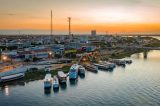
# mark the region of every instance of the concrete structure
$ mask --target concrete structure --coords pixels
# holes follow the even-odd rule
[[[91,32],[91,36],[96,36],[96,30],[92,30]]]

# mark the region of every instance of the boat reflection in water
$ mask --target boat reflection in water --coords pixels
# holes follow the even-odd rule
[[[70,80],[70,86],[76,86],[78,82],[78,79],[72,80],[74,79]]]
[[[78,76],[82,79],[84,79],[85,78],[85,74],[83,74]]]
[[[51,88],[45,88],[44,91],[45,96],[46,95],[50,95],[51,93]]]
[[[61,90],[66,90],[67,88],[67,84],[65,83],[61,83],[60,86]]]
[[[23,81],[12,81],[8,82],[0,83],[0,89],[1,89],[5,96],[9,96],[9,89],[10,87],[21,86],[25,86],[25,82]]]
[[[54,93],[58,93],[59,91],[59,89],[53,89]]]
[[[9,96],[9,86],[5,86],[3,90],[5,96]]]

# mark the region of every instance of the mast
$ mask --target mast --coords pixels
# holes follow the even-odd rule
[[[52,9],[51,12],[51,36],[53,32],[53,28],[52,17]]]

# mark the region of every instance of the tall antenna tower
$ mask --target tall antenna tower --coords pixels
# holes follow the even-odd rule
[[[51,36],[53,32],[53,28],[52,17],[52,9],[51,12]]]
[[[71,35],[71,17],[68,17],[69,27],[69,35]]]

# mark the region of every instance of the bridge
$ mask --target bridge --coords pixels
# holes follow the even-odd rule
[[[115,49],[119,48],[124,49],[138,49],[151,50],[160,50],[160,47],[150,47],[136,46],[117,46],[113,47],[105,47],[100,49]]]

